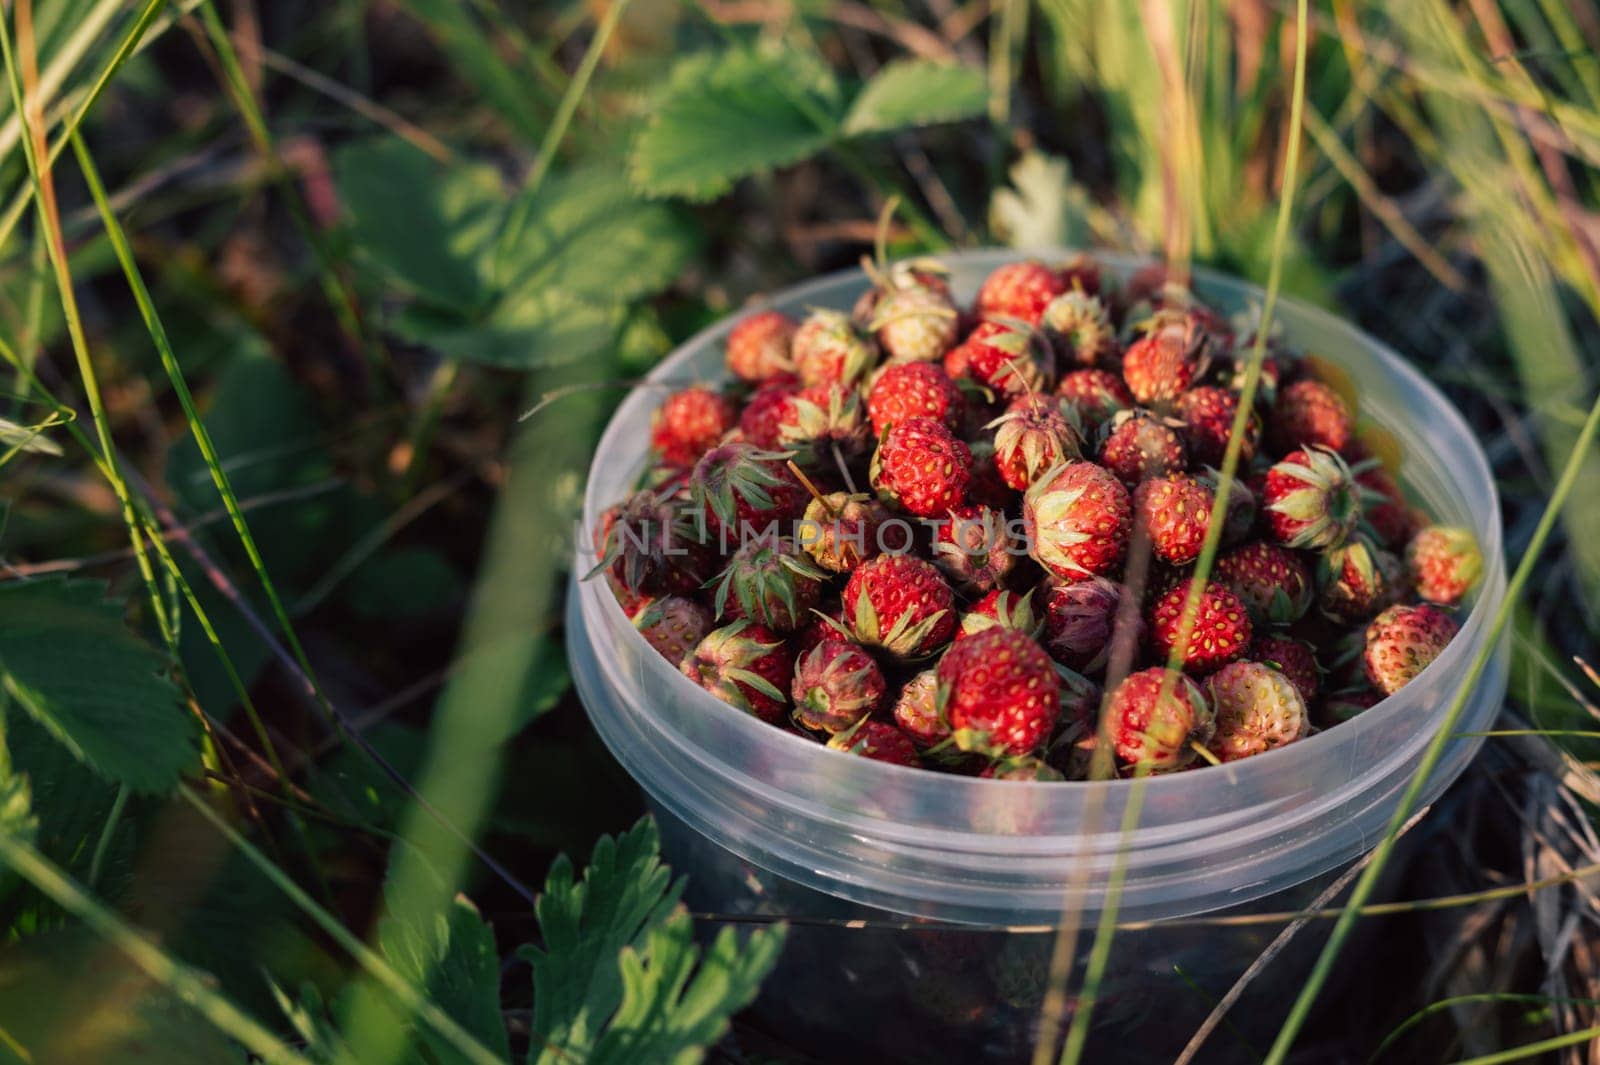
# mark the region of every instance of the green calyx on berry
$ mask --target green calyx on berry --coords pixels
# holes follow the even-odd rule
[[[793,452],[761,450],[749,444],[729,443],[708,451],[695,465],[689,481],[691,498],[703,517],[708,512],[725,528],[736,530],[741,511],[760,513],[772,512],[778,508],[778,495],[790,493],[796,486],[783,464],[793,457]]]
[[[829,576],[789,539],[761,537],[740,546],[715,582],[716,588],[713,606],[719,617],[749,618],[778,631],[790,631],[802,625],[820,597],[821,585]]]
[[[1099,297],[1074,288],[1054,298],[1046,307],[1040,319],[1040,327],[1059,353],[1070,363],[1083,367],[1097,367],[1116,350],[1115,330],[1107,308]]]
[[[1043,624],[1032,606],[1032,589],[1021,595],[1011,591],[998,589],[990,592],[961,617],[958,638],[970,637],[995,626],[1016,629],[1036,638]]]
[[[835,734],[850,728],[879,708],[885,695],[886,685],[882,672],[869,654],[859,646],[839,640],[827,639],[818,644],[797,663],[792,689],[795,706],[792,716],[795,723],[803,728]]]
[[[1342,545],[1355,529],[1361,515],[1362,494],[1350,468],[1339,454],[1326,448],[1312,446],[1291,453],[1269,470],[1267,477],[1267,510],[1275,533],[1288,547],[1325,550]]]

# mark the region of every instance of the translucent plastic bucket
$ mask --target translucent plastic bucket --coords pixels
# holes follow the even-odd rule
[[[892,766],[828,750],[726,706],[685,679],[638,636],[603,582],[574,582],[568,608],[568,646],[577,687],[596,729],[662,817],[673,867],[701,884],[696,904],[726,912],[838,915],[864,911],[991,927],[1053,923],[1068,905],[1093,919],[1105,903],[1108,877],[1119,860],[1124,870],[1118,914],[1126,920],[1159,920],[1252,904],[1280,910],[1309,899],[1310,885],[1375,845],[1481,643],[1505,588],[1499,504],[1490,468],[1470,428],[1437,389],[1390,349],[1323,311],[1283,300],[1276,311],[1292,346],[1339,365],[1359,384],[1361,416],[1391,433],[1405,452],[1401,481],[1440,520],[1474,529],[1486,561],[1483,581],[1458,637],[1414,682],[1353,720],[1280,750],[1229,765],[1135,782],[1018,783],[949,776]],[[587,486],[584,521],[591,529],[604,508],[627,494],[647,459],[649,418],[662,393],[638,390],[620,406],[597,449]],[[654,372],[653,382],[719,381],[730,319],[694,337]],[[776,294],[769,305],[799,315],[810,307],[849,308],[867,281],[850,270]],[[1462,732],[1487,729],[1500,707],[1506,684],[1506,647],[1502,643],[1458,724]],[[986,273],[1018,252],[984,251],[944,255],[957,297],[970,299]],[[1212,304],[1230,313],[1262,298],[1256,287],[1199,270],[1195,288]],[[1467,766],[1481,739],[1453,739],[1424,794],[1432,801]],[[1229,970],[1228,947],[1214,937],[1195,941],[1207,961]],[[1108,254],[1097,258],[1124,278],[1142,261]],[[1121,828],[1134,787],[1143,787],[1136,829]],[[587,572],[595,561],[583,536],[575,571]]]

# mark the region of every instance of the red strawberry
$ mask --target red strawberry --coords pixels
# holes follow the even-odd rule
[[[1262,541],[1252,541],[1219,556],[1214,572],[1218,581],[1239,595],[1257,622],[1262,625],[1288,625],[1303,616],[1313,600],[1314,592],[1311,572],[1299,555],[1289,549]]]
[[[891,426],[910,417],[929,417],[940,421],[953,430],[958,427],[963,407],[963,400],[959,389],[938,364],[911,362],[892,364],[884,368],[873,381],[867,395],[867,409],[875,436],[880,437]]]
[[[945,513],[963,504],[970,475],[971,455],[966,445],[955,438],[942,422],[927,417],[914,417],[890,426],[872,459],[871,482],[884,501],[920,517],[931,517]]]
[[[868,443],[869,433],[859,393],[853,386],[821,385],[806,388],[790,396],[779,418],[779,443],[785,448],[802,450],[810,458],[833,459],[835,453],[844,461],[859,455]]]
[[[786,694],[793,668],[793,656],[780,635],[760,625],[742,620],[710,632],[681,664],[681,672],[721,700],[771,723],[781,721],[787,702]]]
[[[892,712],[895,724],[920,747],[929,747],[948,739],[951,730],[943,717],[938,702],[938,681],[936,669],[928,669],[917,674],[905,683],[895,701]]]
[[[632,620],[635,627],[652,647],[675,666],[692,652],[711,630],[713,623],[712,615],[706,608],[693,600],[680,596],[666,596],[655,600],[633,616]]]
[[[995,430],[995,464],[1002,480],[1013,489],[1023,492],[1041,474],[1061,463],[1080,456],[1082,437],[1078,428],[1064,411],[1062,401],[1045,395],[1030,393],[1015,398],[1008,406],[1005,414],[988,425]]]
[[[1052,574],[1065,580],[1112,573],[1123,561],[1132,525],[1132,508],[1126,488],[1109,471],[1091,462],[1071,462],[1037,479],[1025,495],[1023,511],[1026,538],[1031,556]]]
[[[1148,480],[1140,485],[1133,496],[1137,522],[1149,535],[1153,554],[1162,561],[1176,565],[1188,564],[1199,556],[1208,532],[1214,497],[1210,489],[1196,479],[1185,474]]]
[[[1114,473],[1128,487],[1133,488],[1148,479],[1182,473],[1188,465],[1188,458],[1182,438],[1164,422],[1143,410],[1135,409],[1120,412],[1113,417],[1099,450],[1099,461]]]
[[[1343,398],[1329,386],[1315,379],[1305,378],[1287,385],[1279,392],[1268,420],[1268,430],[1270,441],[1276,453],[1283,454],[1301,448],[1316,446],[1342,452],[1351,444],[1353,429],[1353,417]]]
[[[940,359],[955,345],[960,327],[959,314],[947,290],[913,283],[885,291],[876,304],[869,327],[888,356],[896,362],[932,363]]]
[[[811,500],[796,531],[796,539],[821,567],[834,573],[846,573],[856,568],[862,560],[880,554],[887,545],[880,541],[880,529],[892,516],[881,503],[867,496],[837,492]]]
[[[806,506],[807,492],[786,465],[786,453],[763,451],[751,444],[739,442],[722,445],[704,454],[694,467],[689,483],[690,498],[724,550],[732,550],[748,534],[758,534],[776,521],[780,526],[800,516]]]
[[[727,620],[750,619],[779,632],[793,631],[810,620],[812,609],[820,603],[823,584],[829,575],[791,540],[779,537],[764,537],[750,540],[739,547],[718,579],[713,605],[719,617]]]
[[[1218,583],[1208,583],[1199,598],[1187,642],[1179,648],[1184,613],[1193,583],[1193,579],[1185,578],[1156,601],[1150,617],[1150,629],[1153,645],[1164,658],[1170,659],[1177,647],[1179,662],[1185,670],[1195,673],[1207,673],[1243,656],[1251,641],[1253,633],[1247,610],[1239,597]]]
[[[1305,700],[1292,682],[1279,671],[1259,662],[1243,661],[1228,664],[1206,679],[1205,689],[1214,709],[1216,725],[1210,748],[1221,761],[1228,762],[1264,753],[1304,738],[1311,728]]]
[[[1385,604],[1390,593],[1389,585],[1377,556],[1380,550],[1359,536],[1323,555],[1319,563],[1319,584],[1318,607],[1325,616],[1341,625],[1350,625],[1370,617]]]
[[[1238,405],[1237,397],[1223,389],[1211,386],[1200,386],[1191,389],[1178,398],[1175,415],[1183,421],[1190,459],[1197,465],[1221,467],[1230,437]],[[1260,429],[1260,422],[1252,415],[1247,421],[1239,458],[1241,464],[1248,463],[1255,455]]]
[[[1135,401],[1120,377],[1103,369],[1079,369],[1064,375],[1057,387],[1056,394],[1069,402],[1078,417],[1079,422],[1087,430],[1096,429],[1110,420],[1120,410],[1133,406]]]
[[[1117,756],[1129,765],[1153,772],[1184,768],[1198,757],[1194,745],[1208,742],[1214,730],[1214,713],[1201,689],[1186,676],[1157,667],[1130,674],[1112,693],[1108,706],[1112,742]]]
[[[1104,668],[1111,653],[1122,589],[1119,585],[1100,576],[1071,581],[1051,580],[1046,583],[1043,605],[1044,629],[1043,645],[1055,660],[1078,672],[1093,673]],[[1133,613],[1131,630],[1126,637],[1131,647],[1137,647],[1143,639],[1143,619]]]
[[[1249,538],[1255,527],[1258,507],[1257,498],[1253,489],[1245,480],[1236,477],[1232,480],[1225,507],[1220,544],[1224,547],[1234,547]],[[1193,476],[1215,496],[1220,495],[1221,472],[1213,467],[1204,467]]]
[[[1051,300],[1066,291],[1066,284],[1058,273],[1035,259],[1004,264],[990,273],[981,286],[976,301],[978,315],[987,318],[1001,317],[1021,320],[1031,324],[1036,323]]]
[[[962,615],[955,639],[963,640],[995,626],[1017,629],[1034,638],[1038,638],[1040,623],[1032,607],[1032,592],[1021,595],[1006,590],[996,589],[989,592]]]
[[[789,407],[789,399],[798,389],[798,381],[790,375],[782,375],[772,379],[750,397],[739,417],[739,429],[743,439],[759,448],[771,450],[778,446],[781,423]]]
[[[716,445],[722,437],[736,422],[737,414],[733,404],[721,394],[703,386],[693,386],[670,394],[655,413],[652,423],[651,444],[669,466],[690,467],[705,452]]]
[[[633,596],[693,593],[700,588],[711,571],[713,554],[702,542],[696,523],[676,499],[641,490],[603,516],[595,543],[601,560],[587,577],[606,571],[613,586]]]
[[[1102,266],[1089,255],[1079,252],[1059,267],[1057,272],[1062,281],[1065,291],[1080,291],[1093,296],[1099,296],[1104,288]]]
[[[1464,528],[1433,525],[1419,531],[1406,548],[1406,566],[1420,598],[1447,606],[1457,603],[1475,586],[1482,574],[1483,560],[1472,533]]]
[[[832,638],[819,644],[798,661],[790,690],[794,701],[793,721],[801,727],[835,734],[850,728],[882,705],[886,692],[886,682],[877,664],[863,648],[845,641]]]
[[[865,375],[877,361],[877,353],[872,342],[858,332],[846,314],[831,310],[819,309],[813,311],[797,329],[791,345],[791,355],[796,372],[802,384],[808,386],[833,384],[853,385]]]
[[[883,762],[914,768],[920,767],[920,759],[910,738],[893,726],[870,718],[864,720],[854,729],[841,732],[829,739],[827,746],[832,749]]]
[[[1014,396],[1046,390],[1054,378],[1053,354],[1041,335],[1024,326],[1007,322],[986,321],[979,324],[961,345],[950,353],[963,367],[959,375],[952,370],[951,357],[946,357],[945,370],[953,377],[965,376],[1003,396]]]
[[[1170,406],[1197,378],[1205,367],[1208,337],[1199,318],[1186,312],[1164,311],[1157,313],[1145,334],[1128,346],[1123,358],[1123,378],[1131,394],[1142,404],[1160,409]]]
[[[1400,551],[1409,543],[1414,531],[1412,514],[1404,494],[1391,476],[1381,466],[1364,464],[1355,473],[1355,478],[1362,490],[1361,495],[1365,519],[1377,537],[1381,545],[1395,551]]]
[[[1449,614],[1428,603],[1414,606],[1392,606],[1381,613],[1367,626],[1363,662],[1366,677],[1379,692],[1391,696],[1411,681],[1437,657],[1458,631],[1459,626]]]
[[[954,644],[938,663],[941,707],[959,749],[999,756],[1022,756],[1036,751],[1053,728],[1059,715],[1059,683],[1050,658],[1034,640],[1018,630],[996,626]]]
[[[1269,633],[1263,633],[1256,636],[1246,656],[1250,660],[1266,663],[1285,675],[1297,689],[1308,706],[1313,703],[1319,690],[1321,673],[1311,647],[1303,641]]]
[[[1289,547],[1324,550],[1340,546],[1351,534],[1359,517],[1359,492],[1349,468],[1336,452],[1317,447],[1290,452],[1268,471],[1260,497],[1275,539]]]
[[[1021,552],[1004,512],[968,504],[952,510],[934,526],[932,543],[933,561],[955,586],[974,591],[985,591],[995,588],[1012,570]]]
[[[1042,313],[1039,324],[1046,337],[1055,349],[1061,364],[1083,367],[1098,367],[1114,361],[1117,350],[1116,333],[1104,304],[1097,296],[1080,291],[1067,291],[1053,299]]]
[[[950,641],[956,625],[953,592],[931,563],[906,555],[881,555],[861,563],[851,575],[842,596],[844,626],[856,641],[869,646],[881,647],[896,658],[917,658],[929,654]]]
[[[791,369],[790,347],[797,325],[790,317],[776,310],[764,310],[746,317],[729,332],[726,343],[726,360],[729,370],[740,379],[753,383],[765,381]]]

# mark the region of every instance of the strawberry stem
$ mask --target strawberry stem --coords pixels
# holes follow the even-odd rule
[[[1204,745],[1197,740],[1190,740],[1190,747],[1209,763],[1214,766],[1218,766],[1222,764],[1221,760]]]
[[[794,461],[791,459],[787,461],[787,467],[799,480],[816,502],[821,505],[830,517],[837,518],[839,513],[834,507],[830,505],[818,488]]]

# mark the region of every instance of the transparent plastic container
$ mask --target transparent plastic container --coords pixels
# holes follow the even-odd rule
[[[1276,312],[1291,345],[1342,367],[1360,386],[1362,417],[1390,432],[1404,451],[1403,484],[1438,520],[1473,528],[1486,559],[1484,577],[1458,636],[1412,684],[1351,721],[1279,750],[1233,764],[1134,782],[1017,783],[934,774],[845,755],[777,729],[720,702],[680,675],[638,635],[602,581],[574,581],[568,603],[568,647],[578,691],[600,736],[644,790],[662,822],[667,860],[690,879],[692,905],[707,912],[889,922],[930,921],[929,927],[879,933],[812,924],[797,927],[763,1006],[782,1033],[831,1056],[840,1046],[900,1061],[904,1032],[862,1036],[875,1011],[910,1005],[935,1048],[997,1061],[1028,1054],[1051,937],[1003,934],[1004,926],[1054,925],[1069,911],[1089,930],[1105,905],[1112,869],[1121,863],[1120,920],[1148,922],[1230,909],[1291,910],[1304,906],[1336,872],[1376,843],[1482,642],[1505,588],[1499,503],[1490,469],[1472,430],[1434,386],[1390,349],[1323,311],[1284,299]],[[1192,1030],[1160,988],[1201,1005],[1194,1024],[1275,933],[1275,928],[1160,928],[1123,933],[1095,1030],[1115,1042],[1119,1060],[1167,1060]],[[629,491],[647,461],[649,418],[662,392],[643,388],[625,399],[599,443],[586,489],[585,527]],[[694,337],[655,371],[651,381],[675,385],[724,377],[722,341],[736,316]],[[867,281],[852,269],[774,295],[769,305],[802,316],[808,307],[849,308]],[[1490,727],[1505,694],[1507,650],[1502,641],[1458,723],[1462,733]],[[1020,253],[983,250],[944,256],[957,297],[970,300],[986,273]],[[1228,313],[1261,299],[1257,287],[1199,270],[1194,283],[1201,296]],[[1470,761],[1482,739],[1453,739],[1423,795],[1433,801]],[[1126,278],[1142,260],[1100,253],[1108,272]],[[583,536],[575,572],[588,572],[595,560]],[[1123,831],[1130,801],[1138,804],[1134,828]],[[970,952],[929,946],[970,940]]]

